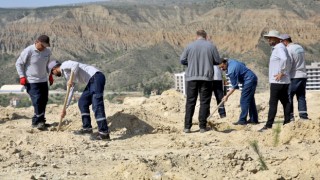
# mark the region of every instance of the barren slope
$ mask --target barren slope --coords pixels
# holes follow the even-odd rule
[[[72,134],[72,130],[78,129],[81,125],[80,116],[76,103],[70,107],[63,127],[64,131],[56,132],[54,127],[49,131],[41,132],[30,128],[32,112],[32,108],[17,109],[1,107],[0,164],[1,169],[0,174],[1,179],[28,179],[32,177],[46,179],[240,179],[289,179],[293,178],[304,179],[319,179],[320,156],[319,151],[320,136],[319,113],[316,111],[320,105],[317,99],[320,93],[308,93],[307,98],[310,121],[296,121],[285,126],[280,125],[279,144],[274,143],[276,124],[273,129],[263,133],[256,132],[263,124],[240,127],[231,125],[239,116],[239,92],[230,97],[226,106],[227,118],[219,120],[217,114],[211,118],[213,130],[202,134],[198,132],[196,113],[194,119],[193,134],[182,134],[185,98],[174,90],[164,92],[161,96],[153,96],[149,98],[126,98],[123,104],[111,104],[107,102],[106,108],[112,141],[108,142],[91,142],[88,136],[77,136]],[[268,93],[262,93],[256,95],[260,121],[265,123],[268,109],[267,105]],[[58,115],[62,107],[57,105],[49,105],[47,109],[47,119],[49,123],[57,123]],[[269,170],[262,171],[257,155],[250,146],[249,142],[257,140],[262,155]],[[282,120],[282,111],[280,107],[276,120]]]

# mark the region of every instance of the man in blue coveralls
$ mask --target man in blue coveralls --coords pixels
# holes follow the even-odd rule
[[[226,102],[231,94],[237,89],[239,89],[239,84],[242,84],[242,89],[241,96],[240,100],[241,112],[238,122],[232,123],[235,125],[245,125],[249,123],[254,124],[258,124],[258,115],[256,107],[255,100],[254,96],[257,85],[258,80],[256,75],[251,70],[246,67],[244,63],[238,61],[233,59],[223,59],[219,66],[223,71],[227,71],[227,76],[229,77],[232,86],[228,93],[224,96],[222,100]],[[249,112],[249,119],[247,122],[247,116]]]

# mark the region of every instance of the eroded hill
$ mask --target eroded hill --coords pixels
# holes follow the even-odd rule
[[[14,75],[6,76],[6,74],[16,74],[14,64],[16,58],[25,46],[33,42],[38,35],[44,33],[51,36],[53,57],[60,60],[79,59],[83,62],[93,64],[103,70],[107,74],[109,83],[108,89],[133,90],[138,88],[139,84],[151,84],[146,79],[158,77],[167,72],[179,72],[184,69],[179,63],[179,56],[185,46],[194,39],[194,34],[197,29],[205,29],[217,45],[221,53],[246,62],[248,66],[255,69],[260,76],[261,84],[266,83],[266,72],[270,47],[261,36],[272,28],[290,34],[294,41],[298,42],[304,46],[306,50],[307,62],[318,61],[320,47],[319,42],[320,27],[319,1],[295,1],[291,0],[283,1],[244,1],[240,2],[232,0],[224,1],[214,1],[190,1],[186,2],[180,1],[173,2],[169,1],[163,1],[156,3],[152,1],[108,2],[100,4],[29,9],[0,9],[1,24],[0,37],[0,49],[2,55],[0,61],[4,64],[1,68],[1,84],[12,82],[16,80]],[[139,74],[133,82],[132,74]],[[118,79],[122,79],[121,83],[117,83]],[[152,68],[149,64],[153,64]]]

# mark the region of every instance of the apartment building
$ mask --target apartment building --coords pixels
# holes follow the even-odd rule
[[[309,90],[320,90],[320,63],[318,62],[314,62],[316,63],[311,63],[311,65],[307,65],[306,67],[307,71],[307,82],[306,89]]]
[[[179,73],[175,74],[175,89],[179,92],[184,93],[182,94],[186,95],[186,85],[185,76],[185,72],[181,72],[183,73]]]

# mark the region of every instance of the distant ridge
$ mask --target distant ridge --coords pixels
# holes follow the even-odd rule
[[[306,49],[307,62],[319,61],[320,53],[320,27],[320,8],[319,1],[308,0],[304,1],[286,0],[282,1],[270,0],[266,1],[246,0],[239,2],[235,0],[193,1],[171,1],[167,0],[159,1],[133,1],[107,2],[73,6],[60,6],[31,9],[6,9],[0,8],[0,25],[4,28],[0,28],[0,61],[2,65],[0,69],[0,85],[14,82],[17,78],[14,64],[21,51],[28,45],[32,43],[39,34],[47,34],[51,37],[53,57],[61,60],[78,59],[82,62],[93,64],[105,72],[108,78],[107,90],[137,90],[143,84],[150,84],[167,72],[173,73],[183,71],[184,67],[179,64],[179,57],[184,47],[193,40],[195,31],[199,29],[205,29],[217,45],[220,52],[244,61],[259,74],[260,86],[267,84],[266,77],[270,48],[262,35],[272,28],[290,34],[295,42],[299,43]],[[147,72],[143,75],[135,76],[134,72]]]

